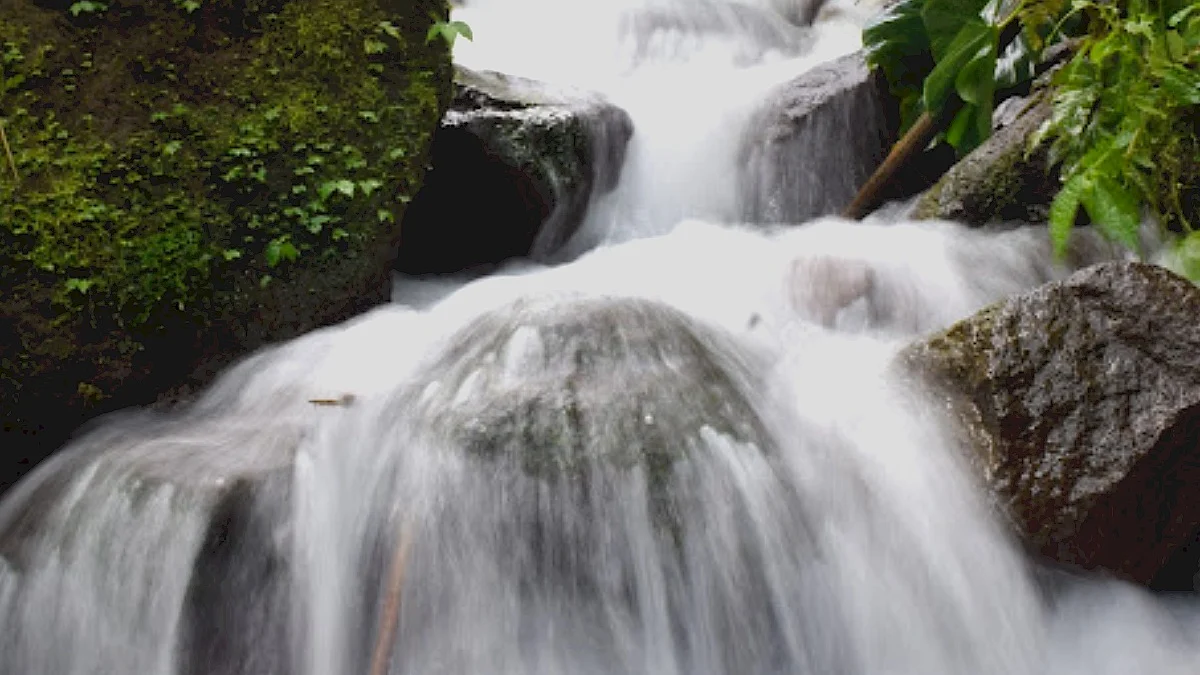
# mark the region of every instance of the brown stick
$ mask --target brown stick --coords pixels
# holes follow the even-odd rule
[[[386,675],[391,659],[399,617],[400,605],[407,559],[411,545],[411,537],[409,529],[405,523],[400,526],[396,547],[393,552],[388,576],[384,606],[380,619],[375,647],[369,675]]]
[[[8,164],[12,172],[15,181],[18,185],[20,181],[19,175],[16,168],[14,159],[6,136],[3,123],[0,121],[0,143],[2,143],[6,154]]]
[[[924,149],[938,132],[938,126],[933,118],[926,112],[921,115],[908,131],[892,148],[884,162],[880,165],[861,188],[850,205],[845,210],[842,216],[852,219],[861,219],[876,205],[883,189],[891,179],[893,175],[917,153]]]
[[[941,122],[950,122],[961,103],[947,102],[947,106],[937,118],[930,117],[927,112],[923,113],[904,136],[893,147],[884,161],[861,188],[851,203],[843,213],[844,217],[858,220],[868,214],[877,204],[884,188],[892,178],[894,174],[916,154],[925,148],[936,135]],[[1003,54],[1020,33],[1022,23],[1011,18],[1001,23],[1005,26],[998,38],[998,53]]]

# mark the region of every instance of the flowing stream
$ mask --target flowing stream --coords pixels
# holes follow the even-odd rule
[[[382,644],[392,674],[915,675],[1193,674],[1200,660],[1200,612],[1193,600],[1157,597],[1122,583],[1048,573],[1024,556],[991,512],[934,407],[893,377],[892,357],[903,344],[998,299],[1069,273],[1052,261],[1043,228],[971,231],[951,223],[822,219],[802,225],[738,224],[734,150],[757,96],[813,64],[854,49],[866,9],[834,2],[818,9],[801,1],[472,0],[461,12],[479,40],[458,50],[463,63],[601,90],[633,115],[636,136],[618,190],[597,200],[566,264],[516,267],[470,283],[397,281],[397,303],[251,356],[225,374],[191,406],[173,413],[131,411],[105,419],[25,479],[0,502],[0,673],[7,675],[341,675],[367,672]],[[1079,263],[1113,255],[1097,243]]]

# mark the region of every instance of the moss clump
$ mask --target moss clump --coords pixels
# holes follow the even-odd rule
[[[450,67],[447,46],[424,40],[431,23],[448,12],[444,0],[289,0],[115,1],[98,11],[71,14],[66,3],[15,0],[0,19],[0,118],[11,146],[19,184],[6,169],[0,180],[0,280],[16,293],[0,303],[0,394],[9,427],[47,402],[91,405],[111,398],[113,406],[147,400],[147,392],[122,397],[131,377],[159,391],[196,370],[198,381],[243,351],[342,319],[385,297],[388,272],[405,206],[421,184],[432,134],[450,99]]]

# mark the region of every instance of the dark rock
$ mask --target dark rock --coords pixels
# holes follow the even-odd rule
[[[898,137],[899,121],[898,108],[881,75],[868,71],[862,52],[858,52],[816,67],[774,91],[748,127],[740,153],[742,169],[738,177],[742,217],[753,222],[802,222],[817,216],[841,212],[880,163]]]
[[[1050,203],[1060,187],[1058,176],[1049,170],[1047,143],[1031,147],[1031,138],[1051,113],[1049,97],[1039,96],[1012,106],[1018,112],[1009,124],[1000,128],[990,138],[952,167],[936,184],[920,197],[913,210],[913,217],[920,219],[947,219],[973,225],[1007,221],[1032,222],[1046,222]]]
[[[1060,563],[1086,569],[1104,569],[1144,585],[1152,582],[1177,551],[1193,540],[1200,522],[1200,323],[1200,290],[1164,269],[1134,262],[1098,265],[985,310],[941,333],[909,347],[901,359],[939,392],[977,453],[972,457],[999,504],[1031,548]],[[1187,575],[1175,573],[1154,583],[1164,587]]]
[[[84,421],[121,408],[183,398],[210,382],[216,373],[251,350],[344,320],[387,300],[402,215],[425,174],[432,136],[451,96],[451,60],[445,43],[424,39],[432,22],[448,10],[444,0],[265,0],[243,3],[215,0],[190,13],[178,3],[95,2],[105,9],[72,16],[67,3],[14,0],[0,12],[0,43],[7,44],[6,75],[12,82],[0,105],[21,184],[0,173],[0,373],[0,490],[61,445]]]
[[[490,72],[475,72],[459,67],[456,76],[456,96],[433,141],[432,171],[408,210],[403,225],[403,241],[396,269],[411,274],[451,273],[495,264],[514,257],[529,256],[540,261],[555,253],[580,226],[592,197],[614,189],[633,130],[629,115],[596,95],[553,88],[537,82]]]

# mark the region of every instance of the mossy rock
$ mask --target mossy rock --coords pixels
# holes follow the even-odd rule
[[[999,222],[1043,222],[1047,219],[1049,206],[1061,185],[1055,171],[1051,171],[1048,155],[1048,143],[1034,144],[1031,138],[1051,113],[1050,97],[1043,93],[1034,96],[1012,122],[999,130],[979,147],[958,162],[932,187],[919,198],[913,209],[913,218],[952,220],[970,225],[980,225]]]
[[[976,450],[970,458],[999,508],[1031,550],[1060,564],[1091,570],[1098,569],[1163,590],[1192,590],[1196,551],[1184,551],[1200,530],[1200,337],[1195,318],[1200,311],[1200,289],[1160,267],[1136,263],[1106,263],[1093,267],[986,309],[943,332],[910,345],[902,354],[899,365],[936,393],[965,445]],[[1191,569],[1179,570],[1181,558],[1191,561]]]
[[[84,420],[113,409],[179,395],[206,383],[216,371],[251,350],[349,317],[386,299],[404,209],[423,181],[431,137],[451,97],[451,65],[446,44],[425,40],[431,24],[447,15],[445,0],[167,0],[82,3],[6,0],[0,21],[0,118],[13,154],[0,183],[0,414],[6,473],[24,471],[10,462],[36,462]]]

